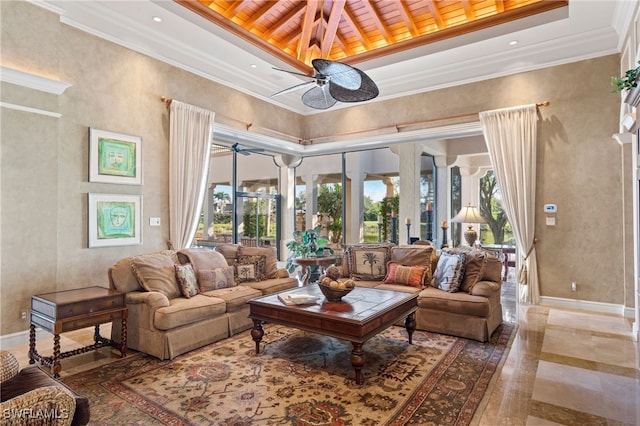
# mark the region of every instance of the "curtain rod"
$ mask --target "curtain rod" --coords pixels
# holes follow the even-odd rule
[[[216,117],[221,117],[228,120],[233,121],[240,123],[244,125],[246,131],[249,131],[251,127],[258,128],[267,131],[267,132],[276,134],[298,141],[299,144],[303,141],[298,137],[291,135],[278,131],[259,126],[254,126],[253,123],[240,120],[229,116],[223,115],[225,114],[216,113]],[[161,96],[161,101],[164,102],[167,108],[171,105],[173,99],[165,97],[166,96]]]
[[[274,130],[259,126],[255,126],[251,123],[221,114],[216,114],[216,116],[220,116],[226,119],[244,124],[248,132],[251,127],[263,129],[263,130],[293,139],[298,141],[299,144],[306,145],[312,144],[314,140],[320,140],[343,136],[347,136],[360,133],[364,133],[394,128],[399,133],[401,128],[417,126],[440,121],[448,121],[469,118],[473,118],[478,116],[479,112],[473,113],[439,118],[409,123],[398,124],[389,126],[357,130],[309,139],[304,139]],[[172,99],[163,96],[159,99],[165,103],[167,108],[171,105]],[[550,101],[536,102],[536,108],[545,107],[550,105]]]

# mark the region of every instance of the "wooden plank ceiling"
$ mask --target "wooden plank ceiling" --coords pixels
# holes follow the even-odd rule
[[[569,5],[567,0],[305,0],[175,0],[176,2],[257,46],[302,71],[308,71],[312,59],[319,57],[352,64],[515,20]]]

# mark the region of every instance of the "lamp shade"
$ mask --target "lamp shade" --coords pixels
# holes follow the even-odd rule
[[[477,208],[469,204],[461,209],[450,221],[454,223],[486,223],[486,221],[480,214]],[[469,246],[473,247],[477,238],[477,233],[470,224],[464,234],[465,239]]]
[[[480,214],[480,213],[476,207],[469,204],[461,209],[450,221],[456,223],[486,223],[486,221]]]

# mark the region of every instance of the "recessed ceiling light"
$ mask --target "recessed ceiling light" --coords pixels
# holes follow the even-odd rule
[[[253,68],[257,68],[257,65],[255,64],[251,64],[250,67]]]
[[[160,22],[162,22],[162,18],[157,16],[155,16],[151,19],[154,19],[152,20],[159,23]]]
[[[514,45],[518,44],[518,41],[517,40],[513,40],[509,42],[510,45]]]

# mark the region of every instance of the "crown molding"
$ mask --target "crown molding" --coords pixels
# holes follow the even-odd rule
[[[0,66],[0,81],[40,91],[57,95],[61,95],[68,88],[72,86],[71,84],[65,82],[44,77],[31,73],[3,66]]]

